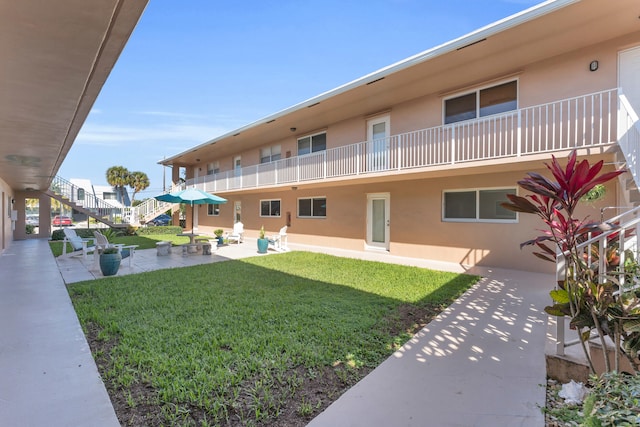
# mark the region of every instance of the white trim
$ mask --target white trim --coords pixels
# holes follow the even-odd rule
[[[280,199],[260,199],[259,202],[259,217],[266,218],[278,218],[282,217],[282,200]],[[280,204],[280,213],[277,215],[262,215],[262,202],[265,201],[272,202],[277,200]],[[270,209],[271,207],[271,202],[270,204]]]
[[[390,251],[390,193],[386,192],[386,193],[367,193],[366,216],[366,230],[365,249],[370,250],[379,250]],[[385,221],[384,242],[382,243],[373,242],[372,229],[372,200],[381,200],[382,198],[385,202]]]
[[[480,108],[480,91],[502,85],[507,83],[516,82],[516,108],[508,111],[517,111],[520,107],[520,96],[519,92],[520,86],[519,77],[511,77],[498,80],[493,80],[482,85],[471,87],[458,92],[453,92],[442,98],[442,112],[441,123],[444,125],[451,125],[465,121],[474,120],[501,114],[505,114],[507,112],[502,112],[484,116],[479,116]],[[446,101],[466,95],[476,93],[476,117],[462,121],[445,124],[446,116]]]
[[[327,217],[326,214],[323,216],[313,216],[315,215],[307,216],[301,216],[299,210],[299,201],[304,199],[305,200],[310,199],[308,200],[320,199],[324,199],[326,204],[327,198],[326,196],[310,196],[308,197],[298,197],[296,200],[296,218],[303,219],[323,219]],[[313,207],[313,201],[312,203],[312,209]]]
[[[378,70],[355,80],[302,102],[234,130],[158,162],[160,164],[171,164],[175,160],[189,153],[226,139],[236,134],[241,133],[308,107],[338,95],[349,91],[416,65],[455,51],[460,48],[487,38],[511,28],[528,22],[582,0],[549,0],[523,11],[500,20],[460,37]]]
[[[481,187],[460,189],[442,190],[441,203],[441,222],[460,223],[491,223],[510,224],[519,222],[519,216],[518,212],[515,212],[515,219],[479,219],[480,213],[479,214],[480,202],[479,192],[483,191],[502,190],[514,190],[513,194],[518,194],[518,188],[509,186],[502,186],[498,187]],[[445,193],[460,193],[463,192],[476,192],[475,218],[445,218]]]

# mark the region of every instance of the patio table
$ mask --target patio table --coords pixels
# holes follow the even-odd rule
[[[188,244],[192,245],[195,244],[195,238],[199,236],[200,236],[200,234],[192,233],[179,233],[181,234],[177,234],[177,236],[184,237],[189,237],[190,239],[190,243]]]

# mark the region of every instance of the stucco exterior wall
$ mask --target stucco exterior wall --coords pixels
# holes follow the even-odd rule
[[[8,248],[13,238],[12,224],[10,216],[12,207],[11,201],[14,199],[14,195],[13,191],[5,181],[0,177],[0,253],[1,253]]]
[[[533,215],[519,214],[517,223],[466,222],[447,222],[442,219],[442,192],[455,189],[514,188],[520,195],[525,194],[517,186],[517,181],[525,177],[525,172],[537,172],[549,177],[549,173],[541,164],[539,169],[392,182],[374,183],[310,189],[290,189],[252,194],[232,195],[228,197],[229,203],[221,205],[219,217],[206,217],[206,205],[199,208],[199,231],[212,233],[214,228],[232,229],[234,202],[240,200],[242,204],[242,220],[248,237],[256,237],[261,225],[270,234],[275,234],[286,222],[288,211],[291,215],[289,242],[361,250],[365,250],[366,237],[367,193],[390,193],[390,254],[458,263],[464,265],[480,265],[534,271],[553,272],[553,265],[535,258],[530,247],[520,249],[519,244],[538,236],[543,225],[539,218]],[[302,197],[327,197],[327,218],[297,218],[297,200]],[[608,183],[606,197],[597,203],[583,206],[578,210],[579,217],[589,216],[593,220],[600,219],[600,208],[606,206],[618,206],[617,181]],[[260,217],[260,200],[281,200],[281,217]],[[615,210],[606,211],[606,217],[614,216]]]

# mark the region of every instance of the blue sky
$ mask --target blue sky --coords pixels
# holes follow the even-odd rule
[[[235,2],[204,0],[150,0],[146,10],[114,68],[58,174],[65,178],[87,178],[97,185],[106,185],[105,171],[115,165],[147,173],[152,185],[136,197],[140,199],[158,194],[162,190],[163,168],[156,163],[164,157],[168,157],[413,55],[458,37],[537,4],[538,0],[373,0],[367,2],[348,0],[270,0]],[[169,184],[171,174],[168,169],[165,176]]]

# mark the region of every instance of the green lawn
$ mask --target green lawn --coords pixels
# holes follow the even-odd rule
[[[302,252],[291,252],[261,257],[77,283],[69,286],[69,292],[101,371],[122,425],[272,425],[302,425],[383,360],[410,337],[411,325],[405,325],[407,314],[444,307],[477,281],[478,277]]]

